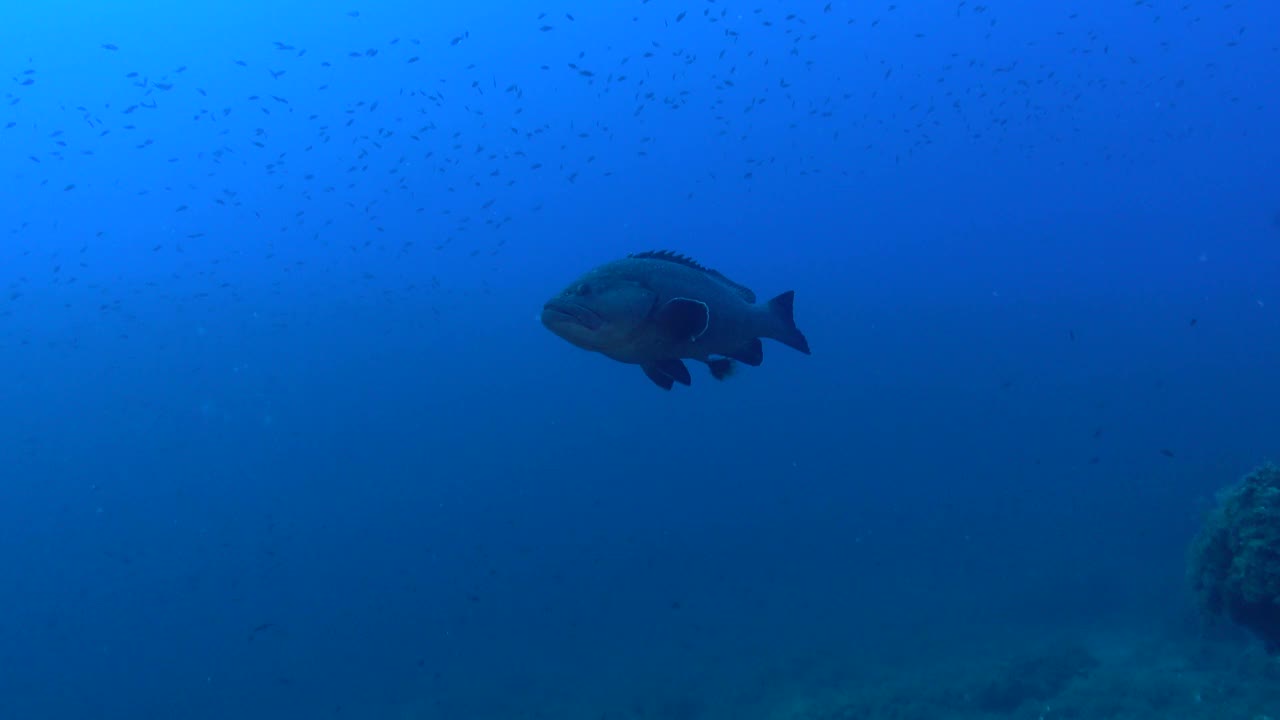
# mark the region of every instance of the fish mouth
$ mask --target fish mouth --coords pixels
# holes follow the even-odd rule
[[[554,300],[545,304],[542,313],[541,320],[544,325],[550,327],[557,325],[561,326],[569,324],[581,326],[589,330],[597,330],[603,323],[603,318],[593,310],[577,303]]]

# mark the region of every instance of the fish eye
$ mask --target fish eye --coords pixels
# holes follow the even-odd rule
[[[590,285],[586,283],[583,283],[578,286],[577,291],[578,296],[586,296],[591,294],[592,290]]]

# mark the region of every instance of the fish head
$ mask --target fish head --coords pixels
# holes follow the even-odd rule
[[[552,332],[579,348],[611,354],[623,348],[633,341],[637,330],[648,320],[656,302],[656,294],[641,283],[617,276],[593,272],[581,277],[560,293],[545,303],[541,316],[542,324]]]

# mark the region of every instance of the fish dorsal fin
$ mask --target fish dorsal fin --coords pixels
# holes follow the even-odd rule
[[[741,296],[744,300],[750,303],[755,303],[757,299],[755,293],[750,289],[730,279],[718,271],[706,267],[689,257],[668,250],[659,250],[634,253],[628,257],[640,259],[653,259],[677,264],[697,270],[710,276],[728,286]]]

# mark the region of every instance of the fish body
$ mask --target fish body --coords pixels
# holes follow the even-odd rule
[[[634,254],[589,270],[544,305],[541,321],[549,330],[577,347],[601,353],[619,362],[639,365],[652,382],[667,390],[676,383],[691,384],[685,358],[707,363],[717,380],[728,376],[735,360],[755,367],[763,361],[762,338],[774,339],[808,355],[810,351],[807,340],[793,322],[793,292],[788,291],[765,303],[757,303],[754,291],[686,257],[667,251],[654,251]]]

